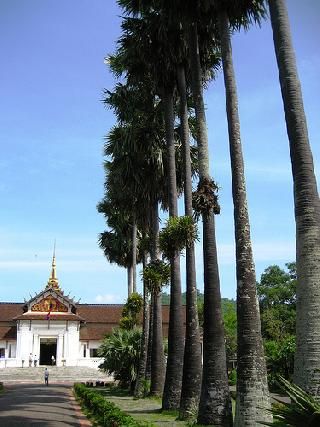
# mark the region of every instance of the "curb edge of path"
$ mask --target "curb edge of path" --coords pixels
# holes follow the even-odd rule
[[[75,411],[80,424],[80,427],[92,427],[92,424],[84,414],[82,413],[81,408],[76,399],[73,392],[73,388],[71,388],[69,392],[70,393],[70,397],[71,403]]]

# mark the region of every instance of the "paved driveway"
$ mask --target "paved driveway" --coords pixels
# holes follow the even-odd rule
[[[90,425],[81,414],[73,398],[70,385],[50,385],[47,387],[41,384],[15,384],[6,386],[4,394],[0,395],[0,426],[7,427],[61,427],[68,426],[77,427]]]

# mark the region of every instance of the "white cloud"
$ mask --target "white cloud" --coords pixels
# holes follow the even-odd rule
[[[281,165],[263,166],[255,164],[255,165],[249,163],[245,166],[245,170],[247,175],[251,175],[256,178],[261,175],[265,181],[274,180],[278,182],[281,181],[292,181],[292,178],[290,166],[286,165]]]
[[[109,294],[107,294],[101,295],[100,294],[95,297],[95,301],[98,303],[121,303],[123,302],[120,297],[119,295]]]
[[[291,260],[295,259],[295,241],[278,241],[274,241],[256,242],[252,242],[254,262],[274,262],[276,260],[288,262]],[[235,264],[235,247],[234,243],[226,243],[222,244],[218,244],[217,248],[218,256],[218,261],[220,265],[226,265]],[[197,244],[197,256],[196,261],[197,265],[197,269],[202,268],[202,248],[200,244]]]
[[[267,261],[271,260],[288,261],[294,260],[296,255],[295,242],[293,241],[274,241],[270,242],[266,242],[254,243],[253,244],[254,257],[256,261]]]
[[[89,260],[77,259],[62,261],[57,262],[57,271],[59,276],[59,272],[102,272],[111,273],[119,270],[119,267],[112,265],[103,259],[93,259]],[[22,270],[26,269],[31,270],[46,270],[50,271],[51,265],[51,259],[48,261],[38,261],[18,259],[9,259],[7,260],[0,261],[0,270]]]

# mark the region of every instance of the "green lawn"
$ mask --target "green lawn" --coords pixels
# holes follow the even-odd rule
[[[96,388],[95,390],[100,392],[107,400],[112,402],[122,410],[137,420],[144,421],[154,424],[155,426],[172,427],[187,426],[188,423],[176,420],[178,414],[174,413],[161,413],[161,399],[147,398],[138,400],[124,392],[116,389],[108,388]]]

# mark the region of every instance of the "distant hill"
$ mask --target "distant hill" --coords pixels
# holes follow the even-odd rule
[[[236,301],[232,299],[224,298],[222,298],[222,306],[223,312],[225,312],[228,306],[229,308],[231,304],[235,307],[233,308],[236,309]],[[169,305],[170,303],[170,294],[163,292],[162,295],[162,304],[165,305]],[[198,303],[202,304],[204,300],[204,295],[198,289]],[[182,292],[182,304],[185,305],[186,303],[186,292]]]

